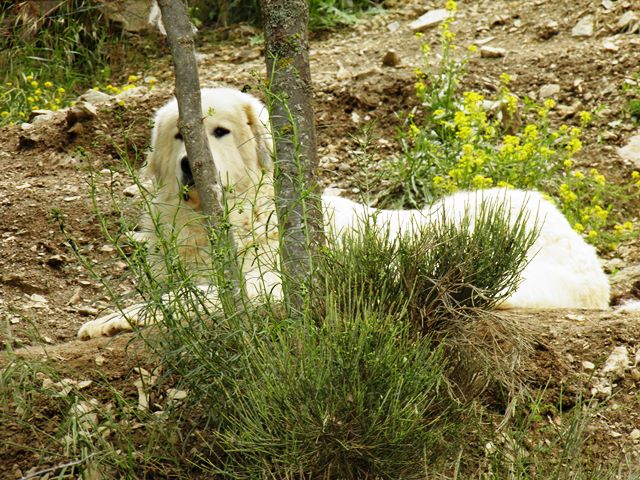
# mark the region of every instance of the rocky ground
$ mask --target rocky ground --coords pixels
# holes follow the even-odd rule
[[[139,167],[147,143],[151,113],[172,94],[171,59],[161,57],[149,71],[130,72],[158,79],[153,90],[148,85],[82,108],[0,130],[0,209],[0,301],[2,362],[6,363],[9,351],[40,358],[62,367],[78,382],[102,377],[132,386],[141,358],[124,353],[124,338],[79,342],[74,339],[78,326],[112,304],[112,296],[75,254],[79,253],[117,294],[129,292],[134,287],[112,244],[106,240],[89,194],[94,186],[96,202],[106,219],[118,221],[116,203],[124,206],[125,216],[135,220],[137,210],[125,191],[132,183],[123,165],[126,160]],[[597,167],[613,181],[622,181],[640,166],[637,125],[625,109],[630,95],[640,87],[640,1],[462,1],[453,28],[461,51],[475,43],[481,51],[471,55],[465,86],[489,93],[497,91],[500,73],[510,73],[515,94],[540,100],[550,96],[559,103],[551,121],[572,123],[578,110],[598,111],[596,120],[586,133],[586,147],[576,160],[584,167]],[[311,47],[322,183],[357,198],[362,191],[382,192],[386,184],[376,176],[380,165],[397,152],[396,129],[399,124],[396,113],[414,108],[414,68],[422,63],[420,44],[409,25],[424,13],[443,6],[435,2],[397,1],[394,8],[343,31],[315,34]],[[536,333],[537,347],[527,367],[532,387],[546,387],[550,398],[557,401],[563,391],[596,396],[602,406],[589,431],[588,452],[596,464],[624,454],[640,454],[640,314],[613,310],[605,312],[527,312],[516,315]],[[206,86],[250,86],[259,96],[259,82],[265,73],[262,45],[251,45],[257,30],[246,26],[228,31],[230,38],[221,44],[206,42],[199,46],[202,83]],[[16,478],[49,462],[28,448],[34,433],[0,417],[0,478]],[[630,240],[604,259],[612,275],[613,301],[640,297],[640,243]],[[363,160],[362,147],[356,137],[373,121],[370,156]],[[44,431],[54,431],[52,416],[45,411],[31,420]],[[639,221],[640,198],[628,198],[631,220]],[[425,38],[435,46],[437,29],[426,29]],[[558,421],[551,413],[545,421]],[[60,230],[61,220],[68,237]]]

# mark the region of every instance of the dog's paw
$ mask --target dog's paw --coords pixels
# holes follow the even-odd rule
[[[83,324],[77,333],[80,340],[87,340],[92,338],[113,336],[124,331],[132,331],[135,326],[143,323],[142,320],[144,309],[144,305],[134,305],[121,311],[109,314],[94,320],[89,321]]]

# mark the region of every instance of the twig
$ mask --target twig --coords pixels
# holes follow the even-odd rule
[[[69,467],[75,466],[81,464],[85,462],[97,454],[93,453],[82,459],[73,461],[38,471],[29,474],[21,477],[19,480],[26,480],[40,476],[40,475],[60,470]]]

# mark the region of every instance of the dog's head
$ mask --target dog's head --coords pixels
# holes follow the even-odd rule
[[[272,169],[271,161],[272,141],[269,131],[268,113],[264,105],[252,96],[233,89],[223,88],[207,88],[201,90],[204,129],[216,168],[220,178],[211,180],[226,186],[232,186],[237,193],[247,192],[261,182],[264,175],[271,175]],[[161,184],[166,195],[182,195],[185,203],[196,210],[200,210],[200,199],[194,187],[194,180],[189,164],[184,142],[178,128],[178,109],[177,102],[174,98],[156,112],[151,142],[152,150],[147,159],[147,172]]]

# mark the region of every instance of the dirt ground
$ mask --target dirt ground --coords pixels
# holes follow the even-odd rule
[[[123,165],[127,158],[139,166],[148,141],[149,121],[154,110],[172,95],[171,59],[162,57],[149,72],[129,72],[157,77],[156,88],[129,97],[123,106],[113,102],[98,105],[96,117],[78,118],[62,114],[26,129],[23,125],[0,129],[0,319],[0,362],[6,361],[9,350],[64,366],[78,381],[100,377],[128,383],[139,358],[125,353],[126,336],[83,342],[74,339],[79,326],[113,304],[104,285],[91,274],[72,250],[79,252],[118,294],[133,290],[124,264],[103,234],[90,197],[91,172],[98,172],[96,200],[108,220],[118,220],[111,201],[125,202],[128,218],[135,219],[136,209],[122,191],[132,183]],[[553,122],[577,123],[574,114],[581,109],[600,112],[586,133],[585,148],[576,159],[582,167],[599,167],[612,181],[628,178],[634,168],[615,153],[639,128],[625,112],[626,95],[622,85],[635,81],[640,63],[640,37],[636,23],[621,27],[621,19],[628,11],[640,16],[640,1],[487,1],[460,2],[458,16],[453,26],[461,52],[472,43],[504,48],[505,56],[487,59],[472,53],[465,86],[489,93],[497,91],[500,73],[510,73],[515,94],[537,98],[541,87],[550,84],[560,85]],[[420,44],[407,24],[440,3],[397,0],[394,7],[351,28],[313,36],[311,51],[320,156],[320,175],[323,185],[338,188],[356,199],[361,191],[381,192],[386,185],[374,176],[381,163],[397,152],[395,133],[399,123],[396,113],[415,107],[413,68],[421,64]],[[580,384],[587,393],[598,372],[615,347],[627,347],[631,365],[614,382],[610,396],[589,428],[588,452],[597,464],[628,453],[640,455],[640,373],[635,367],[640,357],[640,313],[623,313],[613,310],[605,312],[524,312],[516,315],[536,333],[537,347],[527,367],[531,386],[546,387],[551,398]],[[230,38],[222,43],[204,43],[199,47],[202,84],[208,86],[256,87],[265,74],[261,45],[251,46],[255,30],[246,26],[228,31]],[[29,432],[11,422],[0,427],[0,478],[16,478],[51,464],[44,454],[18,445],[32,442]],[[640,244],[630,240],[604,259],[612,275],[613,303],[629,298],[640,298]],[[369,121],[373,121],[372,157],[364,169],[357,135]],[[570,31],[585,15],[593,15],[594,27],[591,36],[573,37]],[[639,221],[640,198],[628,198],[630,220]],[[45,430],[53,428],[51,415],[46,412],[32,420]],[[382,59],[391,48],[401,58],[397,66],[384,66]],[[436,29],[425,32],[425,38],[435,47]],[[71,241],[62,234],[58,220],[62,219]]]

